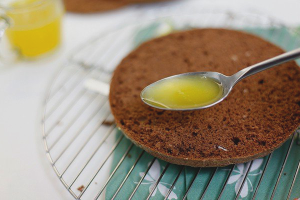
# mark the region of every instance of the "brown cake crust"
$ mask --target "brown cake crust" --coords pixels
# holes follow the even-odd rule
[[[90,13],[97,12],[106,11],[119,8],[124,6],[127,5],[126,3],[118,1],[119,0],[64,0],[65,6],[67,11],[79,13]]]
[[[65,6],[67,11],[79,13],[88,13],[101,12],[120,8],[129,4],[140,3],[156,2],[161,1],[167,1],[165,0],[64,0]]]
[[[283,53],[282,49],[256,36],[239,31],[220,29],[196,29],[190,31],[178,32],[146,42],[128,55],[117,67],[112,78],[109,98],[111,109],[117,124],[131,141],[154,156],[171,163],[196,167],[207,167],[224,166],[235,163],[242,163],[266,155],[283,144],[300,124],[300,73],[299,68],[295,62],[289,62],[247,78],[236,85],[229,96],[222,102],[210,108],[196,111],[164,111],[147,106],[140,100],[140,92],[146,86],[160,79],[176,74],[199,71],[217,71],[229,76],[246,67]]]

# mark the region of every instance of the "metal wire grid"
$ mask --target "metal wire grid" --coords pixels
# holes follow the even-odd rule
[[[99,36],[77,49],[74,54],[54,78],[45,101],[44,113],[42,121],[43,129],[43,137],[47,154],[53,168],[59,179],[75,199],[97,199],[105,197],[106,188],[124,161],[133,151],[139,153],[129,170],[124,172],[125,176],[112,197],[112,199],[124,199],[118,195],[135,168],[147,154],[130,143],[122,150],[123,154],[111,171],[112,156],[121,143],[128,142],[122,134],[118,134],[118,128],[113,124],[107,123],[113,119],[110,113],[107,97],[87,90],[83,85],[85,80],[92,77],[108,83],[114,68],[120,61],[132,48],[131,44],[138,30],[148,26],[151,22],[127,27],[103,36]],[[229,28],[256,27],[282,27],[267,18],[250,14],[235,14],[206,11],[200,14],[176,16],[172,16],[172,22],[175,22],[174,26],[180,29],[194,27],[225,27]],[[275,196],[278,187],[292,148],[298,148],[295,141],[299,134],[295,133],[289,141],[279,173],[272,186],[271,199]],[[136,193],[153,164],[157,158],[149,157],[150,164],[145,168],[145,172],[127,199],[139,198]],[[257,185],[254,190],[251,199],[256,198],[272,157],[272,152],[267,159]],[[291,44],[295,46],[300,44],[289,40],[283,31],[279,33],[272,32],[269,39],[274,40],[283,40],[287,46]],[[222,168],[212,168],[210,177],[199,199],[204,199],[205,195],[210,187],[215,175]],[[221,191],[216,191],[217,199],[221,198],[230,177],[233,172],[235,165],[231,165],[225,180],[220,180],[223,184]],[[300,161],[293,169],[293,176],[286,197],[290,199],[300,166]],[[254,161],[247,163],[247,169],[234,199],[238,199]],[[145,199],[149,199],[171,164],[167,164]],[[180,175],[187,167],[181,166],[164,199],[168,199]],[[183,200],[187,198],[188,194],[193,188],[196,179],[203,169],[199,168],[184,194]],[[81,185],[85,186],[80,189]]]

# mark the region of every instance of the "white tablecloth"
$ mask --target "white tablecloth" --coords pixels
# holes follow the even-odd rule
[[[49,57],[33,62],[19,62],[13,66],[0,69],[0,181],[0,199],[11,200],[21,200],[25,199],[36,200],[73,199],[60,182],[53,171],[47,159],[42,141],[42,137],[40,124],[41,116],[41,107],[47,86],[53,74],[60,66],[62,62],[74,47],[100,32],[119,26],[124,22],[128,23],[142,17],[151,17],[155,12],[152,5],[147,8],[143,7],[143,11],[133,6],[119,10],[102,14],[81,15],[73,14],[66,14],[64,19],[63,34],[63,44],[57,52]],[[217,1],[188,0],[171,3],[169,5],[186,7],[191,5],[195,8],[211,7],[238,11],[242,11],[246,10],[265,14],[277,19],[290,26],[300,26],[300,4],[299,0],[287,0],[283,1],[263,0],[242,0]]]

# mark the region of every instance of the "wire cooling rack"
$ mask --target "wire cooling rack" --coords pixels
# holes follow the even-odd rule
[[[189,168],[179,166],[172,180],[167,183],[169,187],[160,198],[153,196],[160,184],[163,178],[174,165],[166,163],[162,171],[147,191],[139,191],[151,169],[157,160],[132,144],[120,133],[114,123],[109,108],[108,97],[87,90],[84,86],[84,82],[90,78],[94,78],[109,83],[113,70],[125,55],[133,49],[136,38],[141,37],[146,39],[156,34],[165,34],[170,28],[179,29],[187,29],[197,27],[220,27],[238,29],[257,29],[256,34],[260,34],[259,29],[270,28],[282,31],[270,31],[269,35],[261,35],[272,41],[280,40],[283,47],[290,48],[295,48],[300,42],[296,40],[292,40],[287,35],[287,29],[282,25],[266,17],[254,14],[245,14],[210,11],[202,11],[197,14],[166,17],[133,25],[96,37],[77,49],[54,77],[45,100],[42,123],[43,127],[43,137],[47,155],[53,168],[59,179],[65,187],[75,199],[171,199],[170,195],[175,188],[181,174]],[[300,180],[297,176],[300,166],[299,159],[291,159],[299,148],[299,136],[296,132],[279,151],[282,153],[282,160],[275,166],[280,170],[274,175],[268,186],[269,191],[263,199],[287,199],[300,197],[300,192],[294,189],[295,183]],[[195,199],[188,195],[199,191],[196,199],[223,199],[230,178],[233,174],[237,165],[233,165],[225,168],[193,169],[197,171],[181,193],[182,199]],[[250,194],[245,199],[258,199],[258,195],[265,189],[261,187],[263,182],[267,179],[271,179],[267,174],[268,170],[275,167],[272,163],[273,153],[264,158],[264,165]],[[254,160],[246,164],[232,198],[237,199],[242,198],[241,193],[247,182]],[[127,183],[131,176],[137,173],[134,169],[146,163],[138,182]],[[195,182],[202,173],[206,173],[209,171],[207,180],[200,190]],[[127,171],[120,167],[133,153],[137,154]],[[220,189],[214,189],[214,197],[208,196],[208,192],[214,188],[215,178],[220,185]],[[216,173],[226,170],[226,175],[222,178],[216,178]],[[119,182],[114,181],[116,174],[120,174],[120,169],[123,176]],[[128,196],[120,195],[120,191],[126,187]],[[155,31],[148,29],[154,23],[159,24]],[[284,188],[283,194],[278,194],[278,188]],[[119,147],[126,143],[125,148],[118,150]],[[287,182],[281,183],[284,176]],[[287,163],[293,163],[287,169]],[[131,184],[130,190],[126,185]],[[119,151],[117,157],[115,151]],[[289,173],[286,177],[286,169]]]

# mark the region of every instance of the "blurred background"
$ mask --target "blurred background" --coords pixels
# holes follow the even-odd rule
[[[48,49],[40,49],[40,46],[36,46],[37,52],[26,51],[27,46],[32,49],[32,43],[26,39],[22,38],[25,32],[19,33],[19,29],[8,28],[0,46],[0,131],[0,187],[1,199],[29,199],[33,200],[74,199],[58,180],[45,155],[41,132],[41,119],[43,102],[49,85],[55,73],[69,57],[77,47],[85,43],[92,38],[107,32],[123,27],[127,25],[152,19],[162,16],[175,15],[201,12],[207,10],[220,10],[230,13],[240,12],[238,13],[248,12],[269,17],[285,25],[299,35],[300,29],[300,4],[299,0],[274,1],[270,0],[229,0],[225,1],[219,0],[172,0],[166,1],[152,0],[64,0],[64,2],[57,2],[49,7],[43,8],[41,12],[33,14],[38,18],[33,18],[31,22],[40,23],[40,19],[53,13],[57,14],[57,23],[47,30],[39,30],[31,29],[38,35],[45,35],[40,44],[45,48],[49,44]],[[2,6],[0,3],[0,15],[7,14],[16,21],[13,25],[22,27],[23,18],[7,8],[7,0],[3,0]],[[58,34],[56,38],[48,35],[49,31],[54,34]],[[26,3],[17,6],[20,10]],[[29,17],[35,11],[29,11]],[[5,23],[1,22],[1,26],[6,27]],[[62,3],[67,11],[63,11]],[[36,34],[31,32],[27,34]]]

